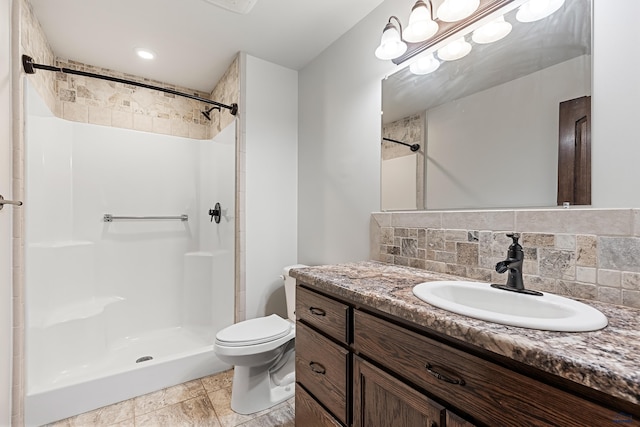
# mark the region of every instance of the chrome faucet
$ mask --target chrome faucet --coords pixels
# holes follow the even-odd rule
[[[519,233],[508,233],[507,236],[513,239],[513,243],[508,247],[507,259],[496,264],[495,269],[498,273],[504,273],[508,271],[508,277],[506,285],[491,284],[491,286],[495,288],[522,293],[533,295],[544,295],[541,293],[536,291],[525,289],[523,281],[522,271],[524,258],[524,253],[522,247],[518,242],[520,235]]]

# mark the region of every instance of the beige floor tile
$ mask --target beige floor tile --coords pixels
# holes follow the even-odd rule
[[[205,394],[205,390],[201,381],[197,379],[158,391],[141,396],[134,399],[134,408],[136,417],[162,408],[168,406]]]
[[[93,427],[119,425],[117,426],[133,426],[134,413],[133,404],[133,400],[128,400],[108,406],[72,417],[49,425],[51,427],[86,427],[91,426]]]
[[[259,414],[242,415],[237,413],[232,410],[230,405],[231,399],[231,388],[224,388],[207,394],[214,408],[220,422],[223,427],[233,427],[252,419],[259,415]]]
[[[204,387],[207,392],[212,392],[220,389],[225,388],[231,387],[232,383],[233,375],[234,372],[233,369],[225,371],[213,375],[202,378],[201,379]]]
[[[136,416],[135,421],[136,427],[157,427],[161,426],[182,427],[195,427],[199,426],[214,427],[221,427],[216,415],[214,409],[206,395],[202,395],[149,413],[140,416]]]
[[[295,416],[293,408],[287,401],[285,404],[279,405],[269,411],[265,414],[239,425],[242,427],[295,427]]]

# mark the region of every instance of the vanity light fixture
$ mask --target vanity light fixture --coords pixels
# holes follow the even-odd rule
[[[413,43],[421,42],[433,36],[438,30],[439,26],[433,19],[432,8],[426,4],[423,0],[417,0],[413,7],[409,19],[409,23],[404,32],[404,37],[406,41]]]
[[[431,0],[417,0],[412,9],[409,19],[409,24],[403,34],[402,24],[396,16],[391,16],[383,31],[380,44],[375,51],[375,55],[380,59],[387,60],[391,60],[399,57],[405,53],[407,49],[406,42],[417,43],[424,41],[436,34],[438,30],[438,25],[433,18],[433,8]],[[397,26],[391,21],[396,20]]]
[[[398,18],[394,16],[391,16],[383,31],[380,44],[375,51],[376,57],[383,60],[390,60],[398,57],[405,53],[407,49],[407,45],[402,39],[402,27]],[[392,23],[392,19],[397,20],[398,27]]]
[[[467,55],[472,47],[471,41],[478,43],[488,43],[499,40],[511,32],[511,24],[501,16],[524,5],[527,1],[553,3],[566,0],[416,0],[412,9],[408,26],[404,29],[397,16],[391,16],[384,28],[380,44],[374,52],[379,59],[390,60],[397,65],[414,63],[413,70],[435,70],[438,59],[450,61]],[[437,53],[437,57],[432,60],[427,57],[417,61],[418,57]],[[463,39],[459,45],[454,44],[447,46],[450,40]],[[481,25],[495,21],[486,28]],[[465,37],[475,30],[471,38]],[[534,7],[540,8],[541,3]],[[455,21],[445,21],[450,19]]]
[[[447,22],[455,22],[463,19],[469,16],[478,9],[481,0],[445,0],[439,7],[437,11],[437,17],[441,20]]]
[[[553,13],[563,6],[565,0],[530,0],[519,8],[515,18],[521,22],[533,22],[545,18]]]
[[[441,63],[436,59],[434,57],[432,53],[427,54],[423,54],[410,64],[410,71],[414,74],[419,75],[423,75],[431,73],[438,69]]]
[[[511,32],[512,26],[510,23],[504,20],[504,16],[500,16],[499,18],[475,30],[472,35],[472,39],[475,43],[484,44],[492,43],[506,37]]]
[[[437,53],[438,58],[445,61],[451,61],[459,59],[465,56],[470,52],[472,48],[471,44],[467,42],[463,36],[455,40],[443,47],[438,50]]]

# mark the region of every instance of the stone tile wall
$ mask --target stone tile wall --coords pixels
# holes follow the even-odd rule
[[[640,309],[640,209],[604,209],[566,209],[502,211],[416,212],[373,213],[371,220],[371,259],[495,283],[506,283],[506,275],[495,272],[495,263],[505,259],[511,240],[505,233],[516,231],[521,234],[520,242],[525,252],[524,275],[525,287],[567,296],[601,301]]]
[[[212,112],[212,121],[208,120],[200,113],[211,106],[199,101],[155,90],[83,76],[38,70],[35,74],[27,76],[56,116],[72,121],[123,128],[197,139],[210,139],[236,118],[226,110]],[[20,54],[27,54],[33,58],[34,62],[114,77],[169,89],[220,102],[225,104],[238,103],[239,95],[239,74],[237,57],[211,93],[194,90],[116,71],[56,57],[29,3],[25,0],[21,0],[20,37]]]

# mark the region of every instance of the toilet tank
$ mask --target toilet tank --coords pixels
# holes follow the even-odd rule
[[[284,268],[282,277],[284,281],[286,303],[287,307],[287,313],[289,320],[296,321],[295,312],[295,291],[296,279],[289,275],[289,270],[295,268],[299,268],[308,267],[307,265],[297,264],[285,267]]]

